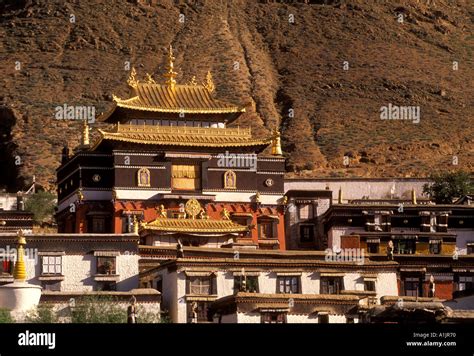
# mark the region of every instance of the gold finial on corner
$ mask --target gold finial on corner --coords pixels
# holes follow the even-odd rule
[[[156,82],[153,78],[149,73],[146,73],[146,80],[147,84],[156,84]]]
[[[343,194],[342,187],[339,188],[338,197],[338,204],[342,204],[343,198]]]
[[[412,200],[412,204],[416,205],[417,203],[416,192],[414,188],[412,188],[411,196]]]
[[[17,246],[18,244],[17,253],[17,260],[15,264],[14,271],[13,275],[15,280],[21,281],[25,281],[27,277],[26,271],[26,267],[24,259],[24,247],[26,244],[26,240],[24,236],[24,232],[21,228],[17,233]]]
[[[128,85],[132,87],[132,88],[136,88],[137,87],[139,82],[136,78],[136,71],[134,67],[132,67],[129,77],[127,81]]]
[[[83,147],[87,147],[90,145],[89,132],[90,129],[88,123],[87,119],[83,120],[83,125],[82,132],[81,143]]]
[[[164,74],[164,77],[168,79],[164,82],[172,89],[174,89],[176,82],[175,77],[176,79],[177,74],[174,70],[174,62],[175,58],[173,55],[173,51],[171,43],[169,47],[168,60],[168,69],[167,73]]]
[[[84,195],[81,188],[79,188],[79,190],[77,192],[77,197],[80,204],[84,199]]]
[[[203,86],[210,92],[208,93],[213,93],[215,90],[215,86],[213,80],[212,75],[210,71],[208,71],[206,77],[205,83],[203,83]]]
[[[279,130],[276,127],[273,132],[272,147],[272,155],[282,155],[281,141],[280,134]]]

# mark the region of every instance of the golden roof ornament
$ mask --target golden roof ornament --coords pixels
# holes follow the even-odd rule
[[[343,194],[342,187],[340,187],[338,193],[338,204],[342,204],[343,202]]]
[[[81,188],[79,188],[79,190],[77,192],[77,198],[80,204],[84,199],[84,195]]]
[[[279,130],[276,127],[273,132],[272,147],[272,155],[282,155],[281,141],[280,134]]]
[[[196,219],[194,218],[200,213],[202,208],[200,204],[196,199],[192,198],[193,199],[188,200],[185,205],[185,211],[188,216],[191,216],[192,219]]]
[[[24,259],[24,247],[26,244],[26,240],[24,236],[24,232],[21,228],[17,233],[17,246],[18,244],[17,253],[17,260],[15,264],[14,269],[13,275],[15,280],[21,281],[25,281],[27,276],[26,271],[26,267]]]
[[[84,119],[83,122],[82,134],[81,143],[83,147],[87,147],[90,145],[89,132],[90,129],[88,123],[87,119]]]
[[[133,230],[134,234],[138,235],[139,233],[139,225],[136,215],[134,215],[133,222]]]
[[[206,220],[210,218],[209,217],[207,213],[204,208],[202,208],[199,214],[199,218],[202,219]]]
[[[198,84],[195,76],[191,77],[193,78],[188,82],[188,85],[197,86],[197,84]]]
[[[157,210],[158,219],[159,218],[167,218],[167,211],[162,203]]]
[[[412,204],[417,204],[417,201],[415,188],[412,188],[411,196],[412,200]]]
[[[153,78],[149,73],[146,73],[146,80],[147,84],[156,84],[156,82]]]
[[[136,71],[134,67],[132,67],[129,77],[127,81],[128,85],[135,89],[137,88],[139,82],[136,77]]]
[[[215,90],[215,84],[214,86],[212,75],[210,71],[208,71],[206,76],[206,80],[204,84],[203,82],[203,86],[210,92],[208,93],[213,93]]]
[[[222,212],[221,210],[221,217],[225,220],[230,220],[230,215],[229,211],[226,208],[223,208]]]
[[[169,47],[168,60],[168,69],[167,73],[164,74],[164,77],[168,79],[164,83],[169,86],[172,89],[176,88],[175,87],[176,83],[175,77],[176,79],[177,74],[174,70],[174,63],[175,57],[173,57],[173,50],[171,45],[171,43]]]

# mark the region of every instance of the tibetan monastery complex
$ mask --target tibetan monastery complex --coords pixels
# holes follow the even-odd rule
[[[114,98],[116,107],[100,119],[114,126],[110,131],[100,130],[100,139],[93,144],[89,143],[87,126],[85,130],[81,149],[72,157],[64,156],[58,175],[59,207],[57,217],[60,232],[79,233],[112,233],[133,232],[133,221],[139,222],[142,243],[152,245],[175,245],[179,241],[185,246],[226,247],[247,246],[265,249],[285,248],[283,213],[284,209],[284,183],[285,161],[281,154],[280,139],[277,131],[271,137],[255,138],[249,128],[229,127],[246,109],[214,98],[214,86],[210,73],[202,86],[194,81],[185,85],[176,84],[172,50],[170,47],[165,84],[158,84],[149,75],[146,82],[139,82],[133,69],[128,83],[134,93],[127,99]]]
[[[285,179],[285,164],[277,128],[267,137],[254,136],[249,128],[236,126],[235,122],[245,111],[245,107],[219,99],[210,72],[204,82],[177,83],[172,49],[170,45],[165,76],[160,82],[149,74],[141,81],[133,68],[127,83],[131,90],[129,98],[113,97],[113,108],[99,117],[102,124],[94,141],[90,140],[88,122],[84,122],[81,145],[71,154],[64,147],[61,166],[57,169],[57,234],[28,234],[27,243],[39,253],[25,262],[29,283],[42,287],[41,303],[54,305],[59,310],[67,310],[68,298],[86,293],[109,293],[125,298],[135,297],[137,302],[177,323],[334,323],[415,322],[474,322],[474,206],[471,196],[465,196],[450,204],[435,204],[420,194],[427,179]],[[0,249],[16,243],[16,230],[29,225],[20,196],[16,207],[0,214]],[[0,285],[13,282],[13,259],[7,255],[0,271]]]

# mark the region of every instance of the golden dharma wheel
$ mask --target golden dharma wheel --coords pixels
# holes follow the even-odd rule
[[[185,210],[188,216],[190,216],[194,219],[200,212],[201,210],[201,206],[199,202],[195,199],[194,198],[189,200],[188,200],[185,205]]]

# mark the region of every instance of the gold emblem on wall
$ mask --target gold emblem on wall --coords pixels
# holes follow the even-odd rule
[[[187,215],[192,217],[190,218],[194,219],[200,213],[202,208],[200,204],[195,198],[188,200],[185,205],[185,210]]]
[[[236,189],[236,175],[234,171],[230,170],[229,170],[224,173],[224,188],[227,189]]]
[[[150,187],[150,183],[151,179],[150,172],[147,168],[140,168],[137,172],[137,182],[139,187]]]

